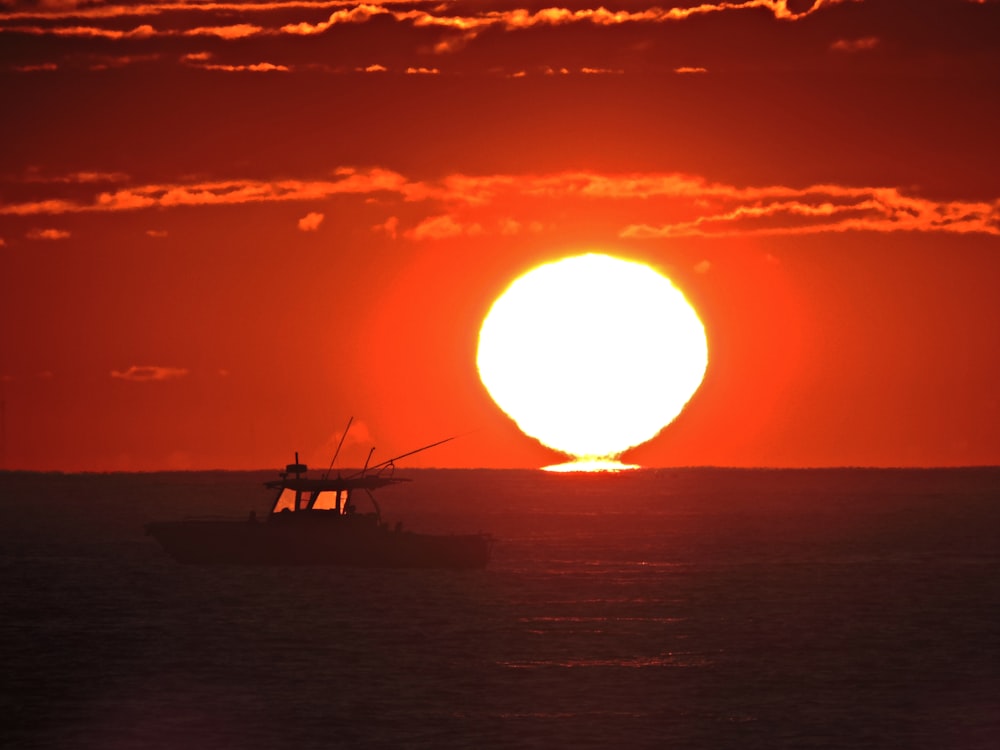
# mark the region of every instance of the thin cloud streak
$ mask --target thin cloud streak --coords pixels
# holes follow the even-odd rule
[[[119,172],[104,172],[82,171],[64,175],[44,176],[35,170],[29,170],[24,178],[24,182],[35,183],[87,184],[100,183],[123,183],[129,181],[129,175]]]
[[[45,216],[89,212],[108,212],[256,203],[317,202],[336,196],[352,195],[426,206],[428,212],[407,231],[400,231],[396,221],[380,230],[418,241],[500,231],[510,233],[513,226],[539,226],[524,214],[525,206],[539,205],[541,201],[590,204],[599,203],[625,219],[619,237],[635,239],[686,236],[729,236],[735,234],[797,234],[852,230],[884,232],[899,231],[1000,234],[1000,201],[939,201],[905,193],[897,187],[820,184],[800,188],[780,185],[739,187],[680,173],[645,173],[611,174],[581,171],[540,174],[447,175],[434,181],[412,180],[390,169],[336,169],[331,180],[236,180],[132,186],[96,194],[88,203],[57,199],[0,206],[0,215]],[[665,214],[684,217],[659,224],[640,217]],[[318,224],[316,211],[301,220],[307,225]],[[501,214],[517,223],[497,223]]]
[[[189,14],[194,12],[235,14],[264,13],[288,10],[323,10],[357,5],[356,0],[295,0],[267,2],[214,2],[176,0],[176,2],[78,5],[74,3],[43,4],[34,8],[0,13],[0,21],[20,20],[99,19],[114,19],[163,15],[173,13]],[[409,0],[380,0],[380,4],[420,4]]]
[[[764,235],[795,235],[853,231],[888,232],[908,231],[1000,235],[1000,202],[936,201],[905,195],[896,188],[854,188],[831,185],[820,185],[801,190],[789,188],[749,189],[756,195],[752,203],[743,202],[742,190],[734,189],[728,201],[716,191],[715,198],[719,199],[715,213],[707,213],[693,220],[655,226],[636,224],[626,226],[619,234],[622,238],[643,239],[691,236],[714,237]]]
[[[266,62],[246,65],[214,64],[193,64],[193,67],[198,67],[207,70],[227,72],[290,72],[291,68],[281,64],[275,64]]]
[[[831,44],[830,49],[838,52],[853,53],[867,51],[874,49],[879,43],[879,38],[872,36],[856,39],[839,39]]]
[[[26,237],[30,240],[39,240],[52,241],[66,239],[70,237],[71,233],[65,230],[50,228],[44,229],[32,229],[27,232]]]
[[[146,366],[133,365],[124,371],[112,370],[109,375],[113,378],[134,382],[147,382],[162,381],[184,377],[191,372],[185,368],[144,365]]]
[[[0,215],[28,216],[96,212],[108,212],[189,206],[230,205],[247,203],[316,200],[342,194],[364,194],[388,192],[406,195],[413,190],[402,175],[387,170],[377,169],[362,171],[347,168],[336,170],[332,180],[223,180],[185,184],[181,183],[145,185],[98,193],[90,202],[78,202],[65,199],[53,199],[0,206]]]

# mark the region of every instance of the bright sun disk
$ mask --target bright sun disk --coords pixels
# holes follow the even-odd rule
[[[575,457],[579,467],[629,468],[614,461],[623,451],[648,441],[675,419],[700,385],[707,366],[707,343],[703,325],[683,294],[666,277],[645,264],[590,252],[539,266],[515,280],[494,303],[480,329],[477,363],[481,380],[496,403],[527,434],[551,448]]]

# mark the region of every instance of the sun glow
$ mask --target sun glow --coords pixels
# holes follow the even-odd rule
[[[683,294],[664,276],[647,265],[591,252],[542,265],[517,278],[494,303],[480,329],[477,363],[481,380],[495,402],[527,434],[547,446],[578,459],[567,466],[581,470],[630,468],[614,460],[624,451],[647,441],[675,419],[700,385],[707,366],[707,343],[703,325]]]

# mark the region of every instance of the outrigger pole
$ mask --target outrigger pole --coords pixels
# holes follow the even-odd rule
[[[396,460],[416,454],[423,451],[441,445],[454,439],[458,436],[453,436],[405,453],[366,468],[349,478],[353,478],[359,476],[364,476],[368,470],[377,470],[394,464]]]

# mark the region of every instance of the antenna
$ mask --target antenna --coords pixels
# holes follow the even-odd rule
[[[367,457],[363,468],[360,475],[364,476],[366,474],[368,467],[370,461],[375,449],[375,446],[372,446]]]
[[[353,421],[353,416],[351,416],[348,421],[347,425],[343,434],[342,435],[329,466],[323,478],[327,479],[339,454],[341,448]]]

